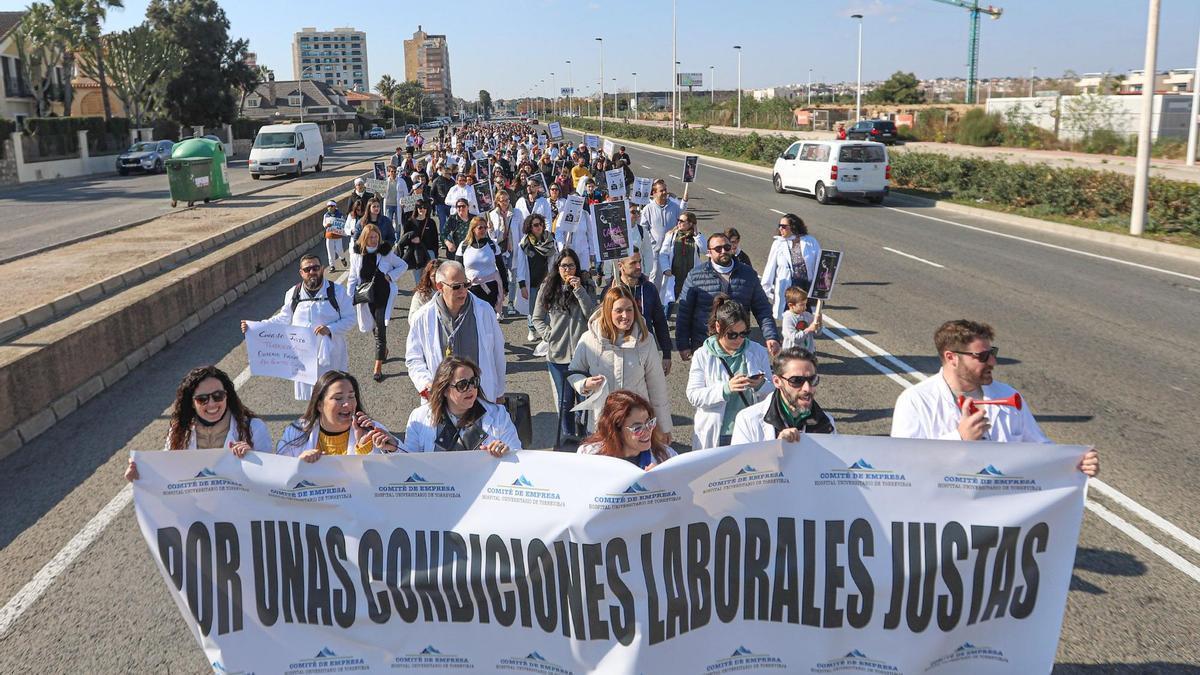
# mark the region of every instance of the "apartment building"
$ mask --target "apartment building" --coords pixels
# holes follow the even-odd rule
[[[412,38],[404,41],[405,71],[405,81],[416,81],[421,84],[426,95],[424,110],[425,117],[450,114],[453,100],[451,85],[448,43],[445,35],[432,35],[423,31],[423,27],[419,25]]]
[[[294,34],[293,49],[293,69],[294,79],[316,80],[327,85],[342,87],[364,92],[370,90],[371,82],[369,75],[365,32],[349,27],[336,28],[330,31],[320,31],[312,27],[306,27]]]

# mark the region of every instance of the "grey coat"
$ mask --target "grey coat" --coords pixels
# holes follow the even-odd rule
[[[571,361],[573,351],[580,338],[588,330],[588,320],[597,307],[591,291],[584,285],[573,292],[576,302],[571,303],[569,312],[556,308],[546,309],[539,294],[531,319],[534,329],[550,348],[546,359],[552,363],[566,364]]]

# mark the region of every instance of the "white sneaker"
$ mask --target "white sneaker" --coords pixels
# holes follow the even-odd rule
[[[531,329],[527,332],[527,341],[534,342],[539,340],[539,336]]]

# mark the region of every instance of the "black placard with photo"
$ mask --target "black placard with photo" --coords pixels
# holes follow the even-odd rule
[[[813,276],[812,284],[808,294],[810,299],[826,300],[830,298],[840,266],[842,252],[831,250],[822,250],[818,262],[816,272]]]
[[[487,178],[485,172],[484,179],[475,183],[474,187],[478,206],[481,214],[485,213],[493,208],[494,202],[491,183]]]
[[[593,204],[592,209],[593,220],[595,224],[601,260],[605,261],[619,259],[626,256],[629,249],[629,226],[627,205],[625,199],[615,201]]]

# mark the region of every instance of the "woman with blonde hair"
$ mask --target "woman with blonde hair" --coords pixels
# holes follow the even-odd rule
[[[568,381],[581,397],[591,396],[602,388],[610,392],[622,389],[632,391],[647,399],[651,404],[661,430],[669,439],[672,428],[669,395],[658,346],[655,340],[649,339],[649,332],[631,292],[625,286],[613,286],[604,293],[600,308],[591,318],[588,329],[580,339],[568,367]],[[597,422],[596,414],[589,416],[588,431],[595,431]]]
[[[503,301],[507,291],[507,271],[498,245],[491,239],[488,218],[477,214],[470,221],[465,239],[456,252],[455,257],[464,267],[471,292],[496,309],[498,315],[501,315]]]
[[[386,327],[390,321],[399,279],[408,268],[407,263],[394,254],[390,245],[384,242],[380,230],[376,225],[368,223],[363,228],[351,249],[349,272],[346,281],[347,289],[354,302],[360,332],[373,331],[376,343],[373,379],[378,382],[383,380],[382,366],[388,355]]]

